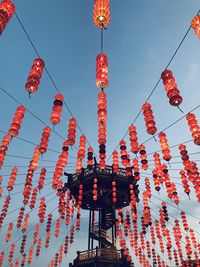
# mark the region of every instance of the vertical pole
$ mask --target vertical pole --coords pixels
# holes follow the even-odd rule
[[[94,208],[92,211],[92,227],[94,227]],[[92,239],[92,244],[91,248],[93,251],[93,244],[94,246],[93,241],[93,237]]]
[[[101,248],[101,244],[100,240],[101,236],[101,211],[99,208],[99,248]]]
[[[114,245],[115,236],[113,235],[115,235],[114,230],[115,223],[114,216],[114,209],[112,209],[112,243],[114,247],[115,243]]]
[[[90,250],[90,242],[91,234],[90,236],[91,222],[91,209],[89,212],[89,223],[88,236],[88,250]]]

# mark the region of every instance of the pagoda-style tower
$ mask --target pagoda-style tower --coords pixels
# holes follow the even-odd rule
[[[130,185],[133,185],[133,188],[136,200],[138,201],[138,192],[139,194],[138,186],[133,176],[127,176],[127,170],[120,168],[118,173],[113,173],[113,169],[112,166],[106,166],[106,168],[102,170],[99,164],[95,163],[94,165],[82,170],[81,174],[72,174],[64,173],[69,178],[65,185],[65,189],[69,189],[78,203],[80,194],[80,184],[82,189],[82,203],[81,208],[89,211],[88,246],[88,250],[81,252],[77,252],[77,257],[74,261],[74,263],[69,265],[71,267],[76,267],[80,266],[87,267],[98,266],[105,267],[110,266],[115,267],[128,267],[132,265],[122,250],[117,250],[116,245],[116,217],[115,215],[116,209],[122,208],[130,205]],[[113,181],[116,181],[116,202],[113,204]],[[94,178],[96,182],[97,197],[94,201]]]

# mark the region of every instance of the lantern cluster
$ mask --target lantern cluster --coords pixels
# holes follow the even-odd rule
[[[12,262],[14,254],[15,248],[15,244],[13,244],[10,246],[10,250],[8,258],[8,262]]]
[[[144,118],[146,126],[147,133],[151,135],[154,135],[157,131],[156,124],[155,122],[153,113],[152,108],[150,103],[144,103],[142,107]]]
[[[163,81],[163,82],[167,95],[169,99],[169,103],[173,106],[179,106],[182,102],[183,100],[180,94],[180,92],[175,81],[175,79],[171,70],[166,70],[162,72],[161,77]]]
[[[20,249],[20,253],[23,254],[25,250],[26,243],[27,239],[27,236],[25,235],[23,235]]]
[[[108,85],[108,59],[106,55],[101,53],[96,58],[96,85],[99,89],[103,89],[107,87]]]
[[[16,167],[12,168],[12,169],[8,184],[7,189],[9,192],[12,191],[15,183],[16,177],[18,172],[18,168]]]
[[[47,151],[49,140],[51,132],[51,128],[47,127],[46,126],[43,130],[41,141],[39,147],[41,155],[42,154],[46,153]]]
[[[113,173],[118,173],[119,171],[119,162],[118,153],[115,149],[115,152],[114,150],[112,154],[113,158],[113,166],[112,164],[113,169]]]
[[[83,195],[83,186],[81,183],[79,186],[79,191],[78,200],[78,204],[81,208],[82,205]]]
[[[1,197],[3,192],[3,188],[1,187],[2,185],[2,183],[3,179],[1,175],[0,177],[0,197]]]
[[[16,226],[18,228],[20,228],[22,224],[22,222],[24,215],[25,208],[23,207],[21,207],[19,213]]]
[[[129,128],[129,133],[130,141],[131,151],[132,153],[137,154],[139,150],[139,146],[138,142],[137,131],[136,127],[133,125],[132,124]]]
[[[99,151],[100,163],[100,167],[101,169],[105,169],[106,163],[105,161],[106,157],[106,131],[107,113],[107,104],[106,93],[104,92],[100,92],[98,95],[98,135]]]
[[[76,132],[77,122],[75,118],[70,118],[68,128],[68,143],[71,147],[72,146],[75,144],[76,138]]]
[[[115,203],[117,202],[117,184],[116,180],[113,180],[112,183],[112,202]]]
[[[96,201],[98,197],[98,180],[99,179],[95,178],[93,180],[93,200]]]
[[[45,179],[46,175],[46,171],[48,171],[44,168],[42,168],[40,172],[40,174],[38,182],[38,186],[37,186],[39,190],[42,190],[44,186]]]
[[[56,125],[60,123],[62,113],[62,109],[64,98],[64,96],[60,94],[57,94],[54,99],[55,99],[53,104],[54,104],[51,115],[50,122],[54,125]]]
[[[188,196],[190,193],[190,188],[188,180],[186,174],[184,170],[181,170],[180,172],[180,176],[182,181],[183,189],[184,187],[184,191]]]
[[[65,238],[64,246],[64,250],[65,256],[68,252],[69,244],[69,238],[67,235]]]
[[[200,127],[196,118],[195,114],[191,113],[188,113],[186,116],[187,122],[188,120],[188,126],[189,124],[191,134],[194,140],[194,142],[196,145],[200,145]]]
[[[24,205],[27,205],[29,201],[30,196],[32,188],[32,183],[33,175],[34,171],[29,169],[28,170],[26,177],[25,183],[24,185],[24,189],[23,193],[24,199],[23,201]]]
[[[104,28],[108,26],[110,22],[110,0],[96,0],[94,1],[93,18],[93,22],[96,27],[100,28]]]
[[[8,229],[6,235],[6,242],[9,242],[12,234],[14,224],[13,223],[9,223]]]
[[[28,257],[27,261],[29,265],[32,263],[33,254],[34,250],[33,246],[31,246],[29,250]]]
[[[34,93],[38,91],[38,86],[39,88],[40,81],[44,67],[45,66],[44,61],[40,58],[36,58],[34,61],[29,74],[27,81],[25,85],[26,90],[29,94]]]
[[[32,243],[35,244],[37,243],[39,236],[40,226],[38,223],[35,227],[35,230],[34,231]]]
[[[144,145],[140,145],[139,147],[140,157],[141,161],[142,169],[147,170],[148,168],[148,163],[146,149]]]
[[[6,196],[3,206],[0,216],[0,230],[2,226],[5,218],[7,215],[8,210],[10,203],[11,198],[10,196]]]
[[[195,16],[192,20],[191,25],[195,33],[200,40],[200,15]]]
[[[35,254],[37,258],[40,254],[42,244],[42,240],[41,237],[38,241],[36,250],[36,254]]]
[[[22,233],[25,233],[27,230],[28,225],[30,217],[30,214],[29,213],[25,215],[24,222],[22,228]]]
[[[14,115],[14,117],[11,124],[9,131],[8,129],[8,134],[12,137],[16,137],[19,133],[21,126],[21,125],[23,121],[24,115],[26,111],[26,109],[22,106],[18,106]]]
[[[68,157],[68,150],[69,150],[68,146],[68,142],[66,140],[63,144],[62,151],[60,155],[59,156],[54,173],[54,175],[52,183],[52,187],[53,189],[62,188],[62,180],[61,182],[60,178],[63,174],[63,170],[66,165],[67,165]]]
[[[122,165],[124,165],[126,167],[128,163],[129,161],[130,163],[130,156],[128,154],[127,149],[126,142],[125,140],[121,140],[119,144],[120,148],[121,161]]]
[[[32,160],[30,162],[29,169],[33,171],[37,170],[40,157],[40,148],[41,147],[37,146],[34,148],[33,157],[32,155]]]
[[[3,0],[0,4],[0,36],[11,18],[15,12],[15,6],[12,2],[11,0]]]
[[[164,132],[160,132],[158,136],[159,138],[161,149],[162,149],[163,159],[167,161],[171,161],[170,160],[172,157],[170,151],[168,142],[166,134]]]
[[[92,169],[93,163],[93,151],[94,151],[92,147],[90,147],[88,148],[87,159],[87,167],[90,169]]]
[[[53,217],[51,213],[47,215],[49,216],[48,217],[46,227],[46,232],[45,247],[47,248],[49,245],[51,233],[49,232],[51,231],[52,217]]]
[[[45,218],[46,208],[45,199],[43,196],[40,200],[39,212],[38,215],[40,222],[41,223],[43,223]]]
[[[4,160],[5,160],[6,155],[8,148],[9,145],[12,139],[13,138],[9,135],[5,135],[3,138],[3,139],[0,146],[0,169],[2,168]]]
[[[133,161],[133,167],[135,180],[138,181],[140,180],[140,173],[138,160],[136,157]]]
[[[82,162],[85,157],[86,142],[86,138],[83,134],[81,137],[80,135],[79,146],[79,147],[77,155],[76,173],[81,173],[82,171]]]
[[[56,222],[55,230],[55,234],[54,234],[56,238],[60,235],[60,226],[61,222],[60,219],[57,219]]]

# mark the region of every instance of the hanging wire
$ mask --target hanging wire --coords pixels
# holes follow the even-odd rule
[[[39,58],[41,58],[41,57],[36,47],[31,38],[24,25],[22,21],[19,17],[17,13],[15,11],[15,14],[16,18],[25,34],[31,45],[33,49]],[[52,76],[46,66],[46,63],[44,67],[44,68],[47,74],[47,75],[52,83],[57,92],[60,94],[60,91],[57,86]],[[71,110],[67,104],[65,100],[63,102],[71,117],[75,117],[74,116]],[[81,134],[85,135],[78,122],[77,123],[77,127],[81,133]],[[89,147],[90,146],[91,148],[91,145],[86,136],[86,141]]]
[[[191,29],[191,24],[190,26],[187,30],[180,42],[177,48],[170,59],[164,70],[166,70],[170,65],[178,52],[186,38]],[[160,77],[153,88],[149,95],[145,101],[145,104],[150,99],[158,86],[161,80],[161,77]],[[131,124],[132,125],[136,122],[142,111],[142,108],[141,108],[135,118]],[[127,136],[128,132],[128,129],[123,136],[120,140],[122,140]],[[119,144],[113,149],[116,150],[117,150],[119,146]],[[109,161],[110,159],[112,155],[113,154],[111,154],[108,159]],[[200,12],[200,8],[197,13],[197,16]]]

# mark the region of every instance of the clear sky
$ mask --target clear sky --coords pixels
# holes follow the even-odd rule
[[[108,107],[107,156],[109,157],[134,119],[168,62],[190,25],[192,19],[200,8],[200,0],[111,0],[111,23],[104,35],[104,51],[107,55],[109,60],[109,85],[106,91],[108,98]],[[93,0],[61,0],[57,1],[47,0],[38,1],[14,0],[17,13],[26,28],[60,91],[64,95],[65,100],[94,149],[98,154],[97,137],[97,98],[98,90],[95,85],[95,59],[100,50],[100,31],[92,24]],[[31,66],[36,55],[14,15],[0,39],[0,85],[42,120],[50,125],[49,119],[56,90],[44,71],[38,93],[33,95],[30,100],[24,86]],[[170,67],[174,74],[183,99],[182,109],[187,113],[199,104],[200,94],[200,49],[198,37],[191,30],[172,63]],[[170,106],[162,83],[160,83],[150,100],[157,124],[158,132],[184,115],[178,109]],[[27,113],[24,120],[19,136],[35,143],[39,143],[44,125]],[[12,99],[0,90],[0,130],[7,131],[9,127],[17,105]],[[170,146],[192,139],[185,119],[167,131]],[[8,176],[12,168],[7,166],[25,166],[19,168],[19,173],[25,173],[30,160],[7,156],[1,174],[4,179],[3,186],[7,185]],[[38,260],[34,259],[32,266],[47,266],[67,231],[63,226],[62,235],[58,240],[52,239],[51,248],[46,251],[42,250],[41,256]],[[84,233],[87,229],[87,214],[84,213],[82,233],[77,238],[62,266],[66,266],[75,256],[77,249],[87,249]],[[34,146],[14,138],[7,154],[32,157]],[[192,196],[190,202],[183,193],[182,186],[177,185],[182,201],[181,208],[186,207],[187,212],[191,204],[195,205],[192,213],[200,218],[200,211],[196,198]],[[48,167],[49,183],[58,155],[49,151],[42,159],[55,161],[51,162],[41,161],[39,165]],[[66,139],[69,117],[69,113],[64,107],[61,124],[54,129]],[[136,122],[140,143],[151,137],[146,132],[143,118],[141,115]],[[48,146],[60,152],[63,140],[53,133]],[[10,211],[21,207],[22,199],[21,193],[12,197]],[[152,140],[146,143],[146,148],[148,153],[159,150],[159,143]],[[187,147],[190,152],[199,152],[199,148],[190,142]],[[37,211],[32,213],[30,227],[37,223]],[[70,158],[67,170],[72,171],[75,165],[75,158]],[[17,211],[9,215],[5,223],[14,220],[18,213]],[[47,185],[41,194],[42,196],[51,192],[51,185]],[[57,206],[57,199],[50,202],[48,212]],[[21,175],[17,177],[17,183],[24,182],[25,176]],[[15,186],[13,193],[22,191],[22,186]],[[178,147],[172,149],[172,155],[179,155]],[[12,241],[8,244],[1,242],[0,247],[3,251]],[[178,217],[177,209],[171,209],[171,214]],[[171,167],[171,175],[177,176],[178,172]],[[21,233],[15,231],[13,241],[17,239]],[[70,151],[70,156],[76,156],[76,148]],[[200,112],[198,108],[195,113],[200,123]],[[164,200],[166,196],[164,188],[161,196]],[[199,160],[198,154],[190,158]],[[4,229],[1,234],[2,239],[5,234]],[[77,133],[77,146],[80,132]],[[46,199],[51,199],[53,195],[49,195]],[[141,181],[141,188],[145,184]],[[191,224],[198,225],[191,220]],[[182,165],[176,164],[179,169]],[[37,181],[37,175],[33,178]],[[161,203],[155,199],[155,203]],[[158,194],[153,190],[154,195]],[[178,159],[172,161],[181,161]]]

